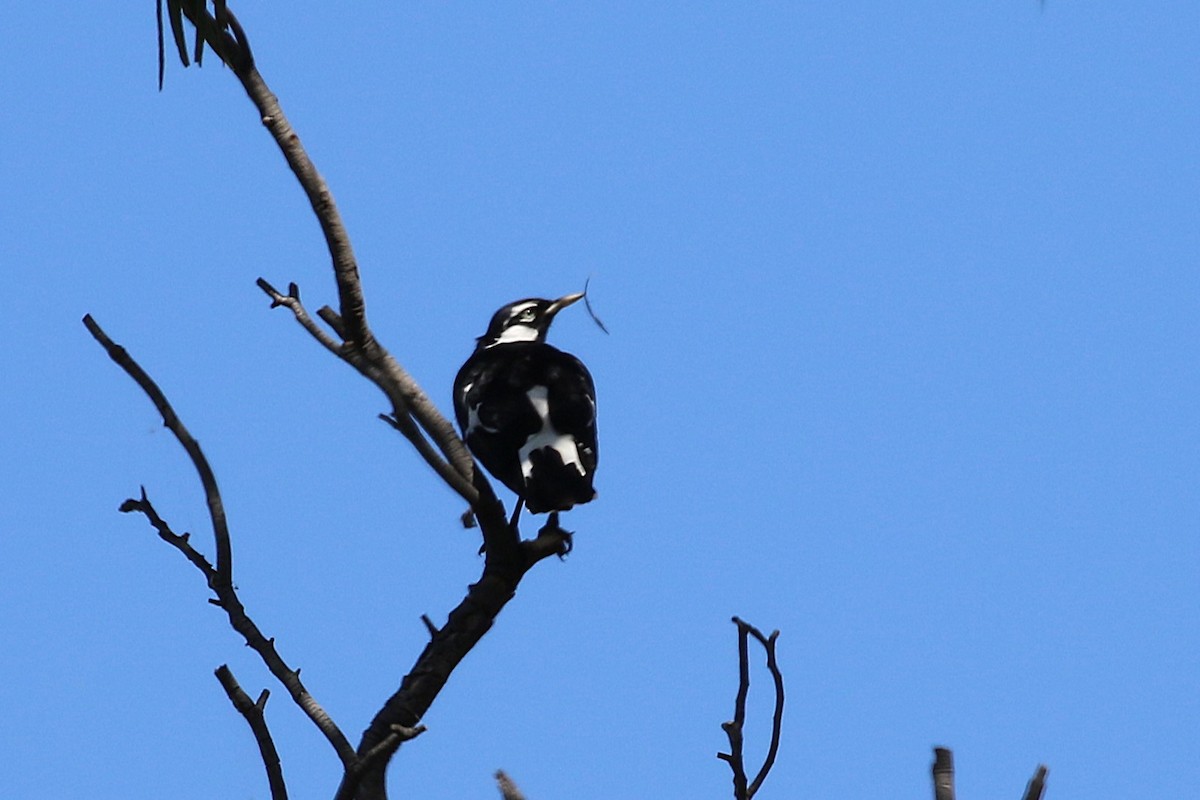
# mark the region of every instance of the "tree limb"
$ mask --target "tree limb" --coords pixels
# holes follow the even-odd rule
[[[464,476],[436,450],[414,422],[407,405],[408,401],[393,382],[377,380],[379,371],[366,360],[360,349],[349,342],[339,343],[318,326],[300,301],[299,290],[295,283],[290,283],[288,294],[281,293],[272,284],[260,277],[255,283],[272,299],[272,308],[282,306],[292,311],[298,323],[326,349],[352,366],[379,386],[393,403],[393,415],[379,415],[382,419],[409,439],[419,454],[447,484],[470,504],[478,501],[478,494],[468,479]],[[335,330],[341,330],[341,318],[336,316]],[[328,322],[327,315],[322,316]]]
[[[231,625],[259,655],[273,675],[282,683],[298,706],[305,712],[334,748],[344,765],[356,759],[355,751],[339,728],[306,689],[299,676],[299,670],[292,670],[277,652],[273,639],[266,637],[247,614],[232,582],[232,555],[229,533],[220,494],[212,470],[198,443],[190,434],[159,387],[122,346],[113,342],[89,314],[83,318],[84,325],[110,356],[144,391],[161,414],[165,426],[172,432],[188,454],[200,476],[210,511],[217,553],[215,568],[190,546],[188,535],[176,535],[156,512],[143,491],[140,500],[128,499],[120,506],[123,512],[142,512],[165,541],[179,549],[204,575],[209,588],[217,595],[213,602],[226,612]]]
[[[340,747],[346,771],[337,798],[386,799],[384,774],[388,761],[405,737],[397,732],[415,728],[459,662],[489,629],[529,568],[549,555],[564,555],[570,548],[570,534],[558,528],[555,518],[533,540],[522,542],[518,531],[510,527],[502,505],[451,424],[412,377],[376,339],[367,322],[361,281],[350,241],[330,190],[313,164],[279,104],[256,67],[243,32],[233,13],[223,8],[214,19],[203,0],[167,0],[169,12],[177,8],[195,25],[197,32],[234,72],[307,196],[324,234],[337,286],[340,314],[324,308],[317,315],[336,332],[339,342],[317,326],[303,309],[294,283],[285,296],[260,277],[258,285],[271,299],[273,306],[287,306],[306,331],[379,388],[392,403],[392,415],[384,418],[405,436],[445,482],[469,503],[484,538],[485,563],[482,575],[442,628],[438,629],[398,689],[376,715],[360,740],[357,759],[347,758]],[[180,59],[187,66],[186,53]]]
[[[246,719],[257,742],[268,777],[272,800],[287,800],[287,791],[282,772],[282,765],[264,717],[264,708],[269,695],[268,691],[264,689],[257,702],[251,700],[235,679],[227,665],[223,665],[216,670],[215,674],[235,708]]]
[[[383,390],[397,407],[398,417],[410,413],[439,448],[456,471],[470,482],[475,471],[473,461],[451,425],[417,383],[376,339],[367,324],[364,298],[357,264],[348,234],[330,190],[308,155],[274,95],[257,69],[244,32],[232,11],[219,9],[220,22],[212,16],[203,0],[167,0],[169,12],[178,8],[193,24],[199,33],[236,75],[308,198],[323,233],[331,258],[338,294],[343,339],[342,356]],[[354,351],[361,358],[351,361],[345,351]],[[185,67],[188,63],[185,51],[180,58]]]
[[[346,775],[334,800],[381,800],[387,797],[384,778],[387,761],[404,740],[393,735],[394,726],[415,727],[432,704],[459,663],[487,632],[502,609],[514,595],[517,586],[527,571],[544,558],[566,554],[571,534],[548,522],[534,540],[522,541],[508,525],[503,509],[493,497],[479,521],[485,537],[485,566],[480,580],[468,588],[467,597],[449,614],[446,624],[439,628],[428,626],[430,640],[397,690],[382,707],[364,733],[358,749],[360,756],[384,749],[387,755],[370,769]]]
[[[198,444],[180,420],[162,392],[152,379],[128,354],[126,350],[111,340],[89,314],[84,316],[83,323],[95,339],[103,346],[110,357],[143,389],[163,418],[164,426],[170,430],[183,447],[196,469],[202,484],[213,530],[217,555],[215,571],[206,575],[211,589],[219,593],[221,588],[232,587],[232,560],[228,528],[222,500],[212,470]]]

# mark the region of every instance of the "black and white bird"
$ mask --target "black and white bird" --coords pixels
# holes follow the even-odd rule
[[[533,513],[564,511],[594,499],[593,476],[597,465],[596,402],[592,377],[579,359],[544,342],[556,313],[585,297],[581,292],[553,300],[530,298],[511,303],[496,311],[484,335],[478,338],[476,349],[459,370],[453,388],[455,416],[470,450],[486,469],[519,497],[513,520],[518,518],[522,503]]]

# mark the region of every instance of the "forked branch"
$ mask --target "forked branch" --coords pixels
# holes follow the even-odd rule
[[[275,97],[258,71],[245,36],[233,12],[221,4],[214,17],[203,0],[166,0],[173,24],[177,13],[187,17],[197,29],[197,41],[205,40],[236,75],[309,200],[322,231],[331,259],[339,296],[338,355],[378,386],[392,401],[396,418],[411,416],[441,452],[441,458],[470,485],[475,470],[472,459],[451,425],[412,377],[375,338],[367,322],[362,285],[351,242],[330,189],[314,165]],[[297,315],[297,320],[328,349],[333,349],[332,342]],[[273,305],[290,305],[278,301],[283,296],[261,281],[259,285],[272,297]],[[457,482],[451,486],[462,495],[463,486]],[[434,465],[445,480],[446,470]],[[429,453],[419,447],[427,461]],[[180,57],[186,67],[186,52]],[[181,37],[173,31],[178,45]]]
[[[730,749],[728,753],[718,753],[718,757],[729,764],[733,773],[734,795],[735,800],[750,800],[761,787],[774,763],[781,739],[784,698],[783,678],[776,659],[776,642],[779,635],[778,629],[766,637],[756,628],[735,616],[732,620],[737,626],[739,639],[739,686],[735,702],[734,720],[721,724],[729,741]],[[765,650],[768,670],[774,680],[775,702],[770,743],[764,760],[753,780],[749,780],[745,767],[744,742],[744,730],[746,707],[750,684],[749,641],[750,636],[759,642]]]
[[[236,680],[227,665],[223,665],[216,670],[215,674],[233,705],[246,720],[258,745],[267,774],[272,800],[287,800],[287,791],[282,772],[282,764],[265,720],[264,711],[270,693],[264,688],[257,701],[252,701]]]
[[[348,234],[328,188],[258,70],[236,16],[221,3],[210,13],[205,0],[165,0],[172,23],[172,32],[185,67],[188,61],[177,26],[184,16],[196,26],[197,43],[206,42],[234,72],[308,198],[326,239],[338,292],[338,313],[325,306],[315,315],[331,329],[332,335],[318,324],[300,302],[298,286],[291,284],[286,295],[261,278],[257,283],[275,306],[289,307],[297,321],[318,342],[376,385],[388,398],[393,409],[383,418],[405,436],[447,485],[467,501],[483,535],[486,558],[482,576],[441,628],[430,627],[431,639],[398,690],[381,709],[363,735],[355,759],[342,758],[346,770],[337,796],[342,799],[379,800],[386,797],[383,775],[389,759],[420,720],[458,663],[488,630],[526,572],[543,558],[569,550],[570,534],[548,524],[534,539],[522,541],[518,532],[510,527],[503,507],[452,426],[419,385],[375,337],[368,326],[360,277]]]
[[[276,650],[273,638],[267,638],[247,614],[232,581],[232,551],[227,523],[219,490],[212,470],[198,443],[187,430],[160,388],[123,347],[115,343],[88,314],[83,319],[84,325],[110,356],[144,391],[161,414],[164,423],[184,448],[200,476],[210,511],[217,555],[215,567],[190,545],[189,536],[176,534],[154,509],[143,488],[139,499],[128,499],[120,506],[123,512],[139,512],[145,515],[162,538],[175,547],[204,575],[207,584],[217,597],[212,602],[226,612],[231,625],[259,655],[270,671],[288,691],[294,701],[322,732],[345,765],[356,759],[355,750],[327,713],[313,698],[300,679],[299,671],[289,667]]]

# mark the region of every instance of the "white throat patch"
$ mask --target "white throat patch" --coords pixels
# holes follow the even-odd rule
[[[536,328],[524,325],[514,325],[503,330],[497,340],[487,346],[489,347],[501,344],[520,342],[537,341],[539,335]]]

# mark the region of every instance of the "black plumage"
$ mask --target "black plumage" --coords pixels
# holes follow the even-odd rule
[[[563,511],[594,499],[593,478],[597,463],[595,384],[581,360],[546,343],[545,336],[556,313],[584,296],[576,293],[553,301],[533,297],[508,304],[496,312],[485,334],[478,338],[475,351],[458,372],[453,389],[456,418],[468,447],[483,466],[520,498],[532,513]]]

